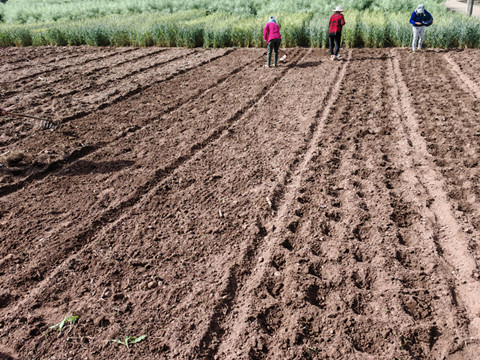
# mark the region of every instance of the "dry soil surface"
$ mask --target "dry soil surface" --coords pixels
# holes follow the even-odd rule
[[[42,129],[39,121],[9,116],[0,117],[0,359],[476,359],[480,350],[480,71],[480,50],[448,51],[429,50],[413,54],[406,49],[360,49],[344,51],[342,61],[331,61],[326,50],[288,49],[288,62],[267,70],[263,49],[65,48],[0,48],[1,104],[9,111],[43,117],[61,124],[57,130]],[[144,336],[140,342],[126,346],[124,338]]]

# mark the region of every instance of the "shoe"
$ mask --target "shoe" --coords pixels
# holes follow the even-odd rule
[[[332,61],[335,60],[335,55],[331,55],[331,59]]]
[[[338,60],[342,59],[340,55],[336,55],[336,59]]]
[[[270,65],[265,65],[266,68],[270,68]]]

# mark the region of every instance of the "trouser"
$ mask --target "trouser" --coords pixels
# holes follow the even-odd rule
[[[423,26],[415,27],[414,25],[413,30],[413,37],[412,50],[415,51],[416,47],[419,49],[421,49],[423,43],[425,31],[425,27]],[[416,46],[417,40],[418,38],[418,46]]]
[[[337,56],[340,48],[341,38],[341,33],[338,33],[334,34],[329,34],[329,44],[330,54]],[[334,50],[334,46],[335,44],[335,48]]]
[[[269,41],[267,47],[267,64],[269,67],[271,62],[272,48],[274,52],[274,66],[278,65],[277,64],[278,58],[278,53],[281,42],[281,39],[273,39]]]

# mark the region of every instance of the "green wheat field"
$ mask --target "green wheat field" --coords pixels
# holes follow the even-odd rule
[[[345,0],[338,2],[327,0],[188,0],[9,0],[5,3],[0,3],[0,46],[81,45],[118,46],[221,47],[261,47],[266,45],[263,39],[263,27],[269,16],[274,14],[281,29],[283,47],[326,47],[328,39],[328,19],[337,5],[341,5],[345,10],[346,25],[343,32],[343,46],[348,47],[402,47],[410,45],[412,34],[409,16],[421,0]],[[480,20],[447,11],[442,0],[426,0],[425,7],[434,17],[435,23],[426,30],[425,46],[439,48],[480,48]]]

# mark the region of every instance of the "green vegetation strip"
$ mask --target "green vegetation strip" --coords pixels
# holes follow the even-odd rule
[[[80,1],[66,0],[9,0],[4,4],[0,2],[0,46],[81,45],[110,46],[149,46],[214,47],[264,47],[263,27],[269,15],[274,15],[281,28],[283,47],[305,46],[310,47],[326,47],[328,43],[328,20],[338,2],[327,0],[189,0],[89,0]],[[409,22],[410,15],[420,0],[346,0],[340,2],[345,10],[346,25],[343,32],[343,46],[348,47],[373,47],[410,46],[413,31]],[[442,0],[425,1],[426,8],[434,15],[435,23],[426,30],[425,46],[440,48],[463,47],[480,48],[480,20],[445,10]]]

